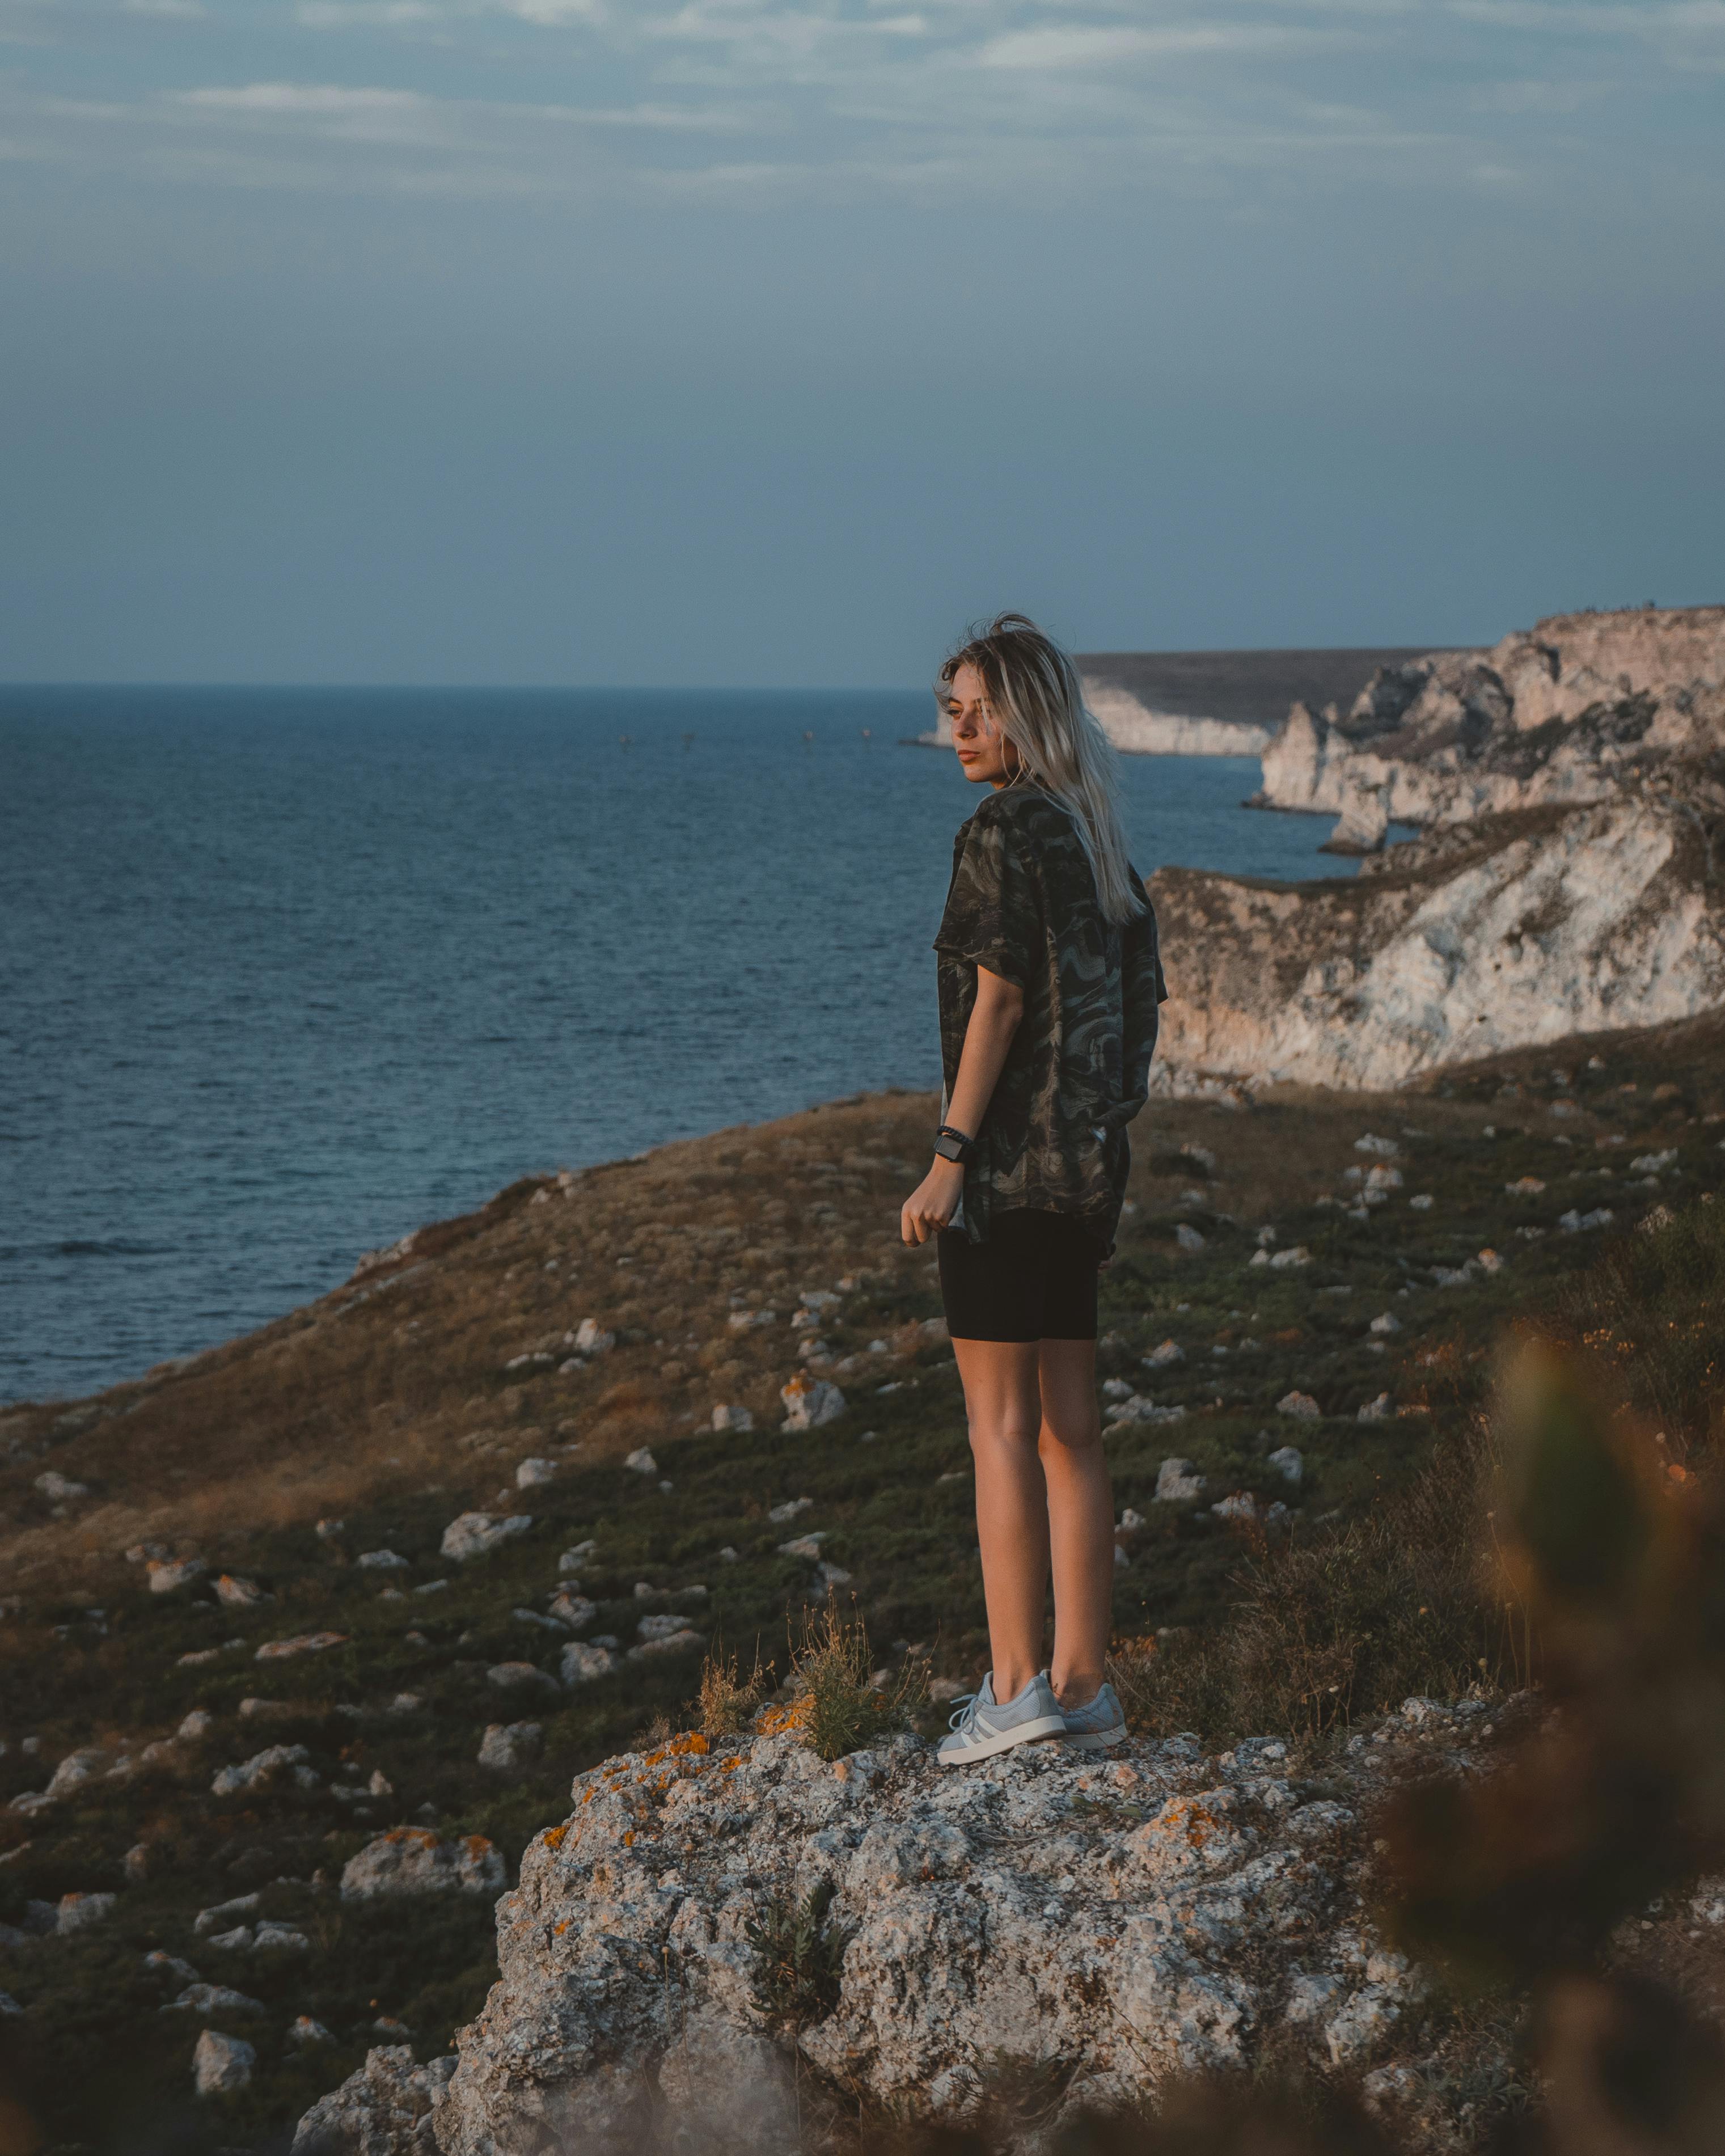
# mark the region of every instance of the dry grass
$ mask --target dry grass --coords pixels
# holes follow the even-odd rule
[[[926,1661],[913,1658],[876,1685],[866,1628],[860,1616],[845,1620],[829,1607],[806,1623],[803,1640],[793,1655],[793,1671],[805,1703],[802,1722],[811,1746],[823,1760],[836,1761],[906,1727],[928,1707],[930,1671]]]

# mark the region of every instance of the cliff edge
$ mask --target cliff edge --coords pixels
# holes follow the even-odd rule
[[[1432,824],[1549,803],[1584,804],[1614,798],[1633,776],[1725,748],[1725,606],[1558,614],[1507,636],[1487,653],[1440,652],[1376,669],[1345,711],[1334,701],[1318,712],[1299,701],[1265,755],[1257,805]]]

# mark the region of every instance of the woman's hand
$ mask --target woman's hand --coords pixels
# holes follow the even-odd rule
[[[921,1245],[949,1223],[962,1195],[965,1172],[961,1163],[937,1157],[924,1180],[901,1208],[901,1238],[907,1244]]]

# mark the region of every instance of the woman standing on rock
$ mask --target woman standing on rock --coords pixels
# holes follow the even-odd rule
[[[1130,1163],[1125,1126],[1144,1104],[1163,987],[1153,913],[1127,852],[1116,806],[1111,747],[1085,705],[1073,662],[1024,616],[1004,613],[948,659],[941,673],[942,698],[965,778],[993,790],[957,834],[950,890],[936,944],[944,1081],[943,1118],[929,1173],[901,1209],[903,1240],[919,1244],[937,1235],[942,1298],[966,1397],[993,1666],[978,1693],[960,1703],[939,1755],[943,1764],[963,1765],[1034,1738],[1063,1736],[1092,1751],[1119,1743],[1126,1732],[1117,1696],[1103,1680],[1114,1574],[1112,1501],[1095,1387],[1098,1267],[1111,1253]],[[1054,1656],[1043,1666],[1044,1613],[1051,1568],[1055,1604]]]

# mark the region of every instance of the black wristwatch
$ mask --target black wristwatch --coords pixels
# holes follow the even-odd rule
[[[942,1125],[937,1132],[933,1147],[936,1155],[961,1164],[968,1163],[974,1153],[975,1140],[952,1126]]]

